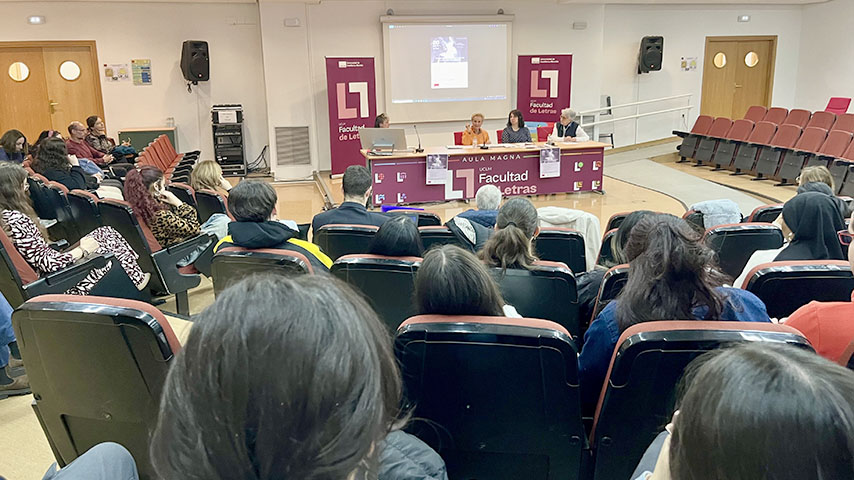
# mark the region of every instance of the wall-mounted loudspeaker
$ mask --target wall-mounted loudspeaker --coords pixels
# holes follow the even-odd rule
[[[647,73],[651,71],[656,71],[661,70],[663,56],[664,38],[661,36],[646,36],[641,39],[640,46],[640,50],[638,56],[638,73]]]
[[[209,54],[208,43],[204,41],[197,41],[189,40],[183,42],[181,61],[181,68],[184,78],[188,81],[195,83],[209,80]]]

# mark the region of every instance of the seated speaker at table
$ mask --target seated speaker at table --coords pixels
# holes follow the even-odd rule
[[[525,125],[521,110],[515,109],[510,112],[508,117],[508,121],[500,139],[501,143],[524,143],[531,142],[531,136],[530,131]]]
[[[582,142],[590,140],[589,136],[576,121],[577,113],[572,109],[566,108],[561,111],[559,122],[556,122],[551,136],[553,140],[566,142],[569,141],[577,141]]]
[[[489,136],[487,131],[481,127],[485,117],[480,113],[476,113],[472,115],[470,124],[466,125],[462,135],[462,145],[470,145],[474,144],[481,145],[489,143]]]

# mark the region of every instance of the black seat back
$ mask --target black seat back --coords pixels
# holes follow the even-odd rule
[[[756,207],[746,221],[749,223],[773,223],[782,212],[783,204],[771,204],[758,207]]]
[[[76,190],[72,190],[67,196],[68,201],[71,209],[71,213],[79,231],[85,235],[99,227],[102,226],[102,222],[98,205],[98,200],[97,196],[88,191]]]
[[[67,188],[56,182],[49,182],[44,192],[49,203],[54,209],[55,215],[60,231],[57,235],[62,235],[62,239],[66,239],[70,245],[78,242],[82,236],[79,230],[78,225],[75,221],[67,195]]]
[[[416,272],[422,262],[420,257],[389,257],[376,255],[354,254],[338,258],[330,269],[332,274],[352,285],[363,293],[379,316],[393,333],[404,320],[416,314],[413,298]]]
[[[740,223],[742,224],[720,225],[705,231],[704,241],[710,248],[716,252],[722,271],[731,277],[736,278],[740,275],[751,255],[758,250],[767,250],[780,248],[783,244],[783,233],[776,225],[764,223]]]
[[[437,214],[429,212],[406,210],[392,210],[384,213],[387,215],[392,217],[397,216],[406,216],[415,222],[418,227],[429,226],[437,226],[442,225],[441,219]]]
[[[500,288],[502,296],[508,304],[514,306],[520,315],[527,318],[537,318],[552,321],[566,328],[574,339],[578,339],[582,333],[579,323],[579,309],[576,279],[565,265],[554,262],[541,262],[532,266],[531,270],[521,269],[508,269],[503,271],[499,268],[489,269]]]
[[[321,227],[314,232],[313,242],[319,246],[321,250],[333,260],[345,255],[354,254],[364,254],[368,252],[371,243],[373,239],[374,234],[378,231],[379,227],[371,225],[329,224]]]
[[[313,273],[313,268],[309,260],[299,252],[281,249],[265,249],[249,250],[238,247],[226,247],[216,252],[212,259],[211,270],[215,296],[219,295],[224,289],[248,276],[255,274],[270,274],[293,275]]]
[[[200,190],[195,192],[195,196],[197,211],[199,216],[199,220],[203,223],[215,213],[228,214],[228,211],[226,201],[219,193],[208,190]]]
[[[583,320],[587,321],[591,321],[596,318],[607,305],[611,301],[615,300],[624,287],[628,279],[629,269],[629,264],[623,264],[612,267],[608,270],[603,277],[597,297],[592,318]]]
[[[462,317],[421,316],[411,318],[401,325],[396,338],[395,351],[402,368],[406,405],[413,408],[414,421],[408,429],[427,443],[443,457],[451,479],[536,480],[577,479],[586,442],[580,412],[576,350],[567,332],[555,323],[540,320],[493,317]]]
[[[463,248],[467,248],[451,230],[446,226],[429,226],[425,227],[419,227],[419,231],[425,251],[437,245],[454,244]]]
[[[770,323],[678,321],[674,322],[648,322],[632,326],[623,333],[617,344],[617,352],[612,361],[599,403],[591,437],[591,444],[595,452],[594,480],[629,479],[648,445],[670,420],[674,408],[677,386],[687,365],[698,356],[706,352],[734,342],[754,341],[784,343],[812,350],[807,340],[793,328]]]
[[[56,208],[52,203],[49,194],[46,180],[44,177],[38,178],[33,176],[29,176],[27,181],[29,186],[29,195],[34,209],[38,217],[42,219],[56,219]]]
[[[575,273],[586,272],[585,240],[580,233],[570,229],[559,227],[542,227],[539,234],[534,240],[534,247],[537,255],[541,260],[564,263]]]
[[[59,295],[44,295],[25,302],[13,315],[13,324],[35,399],[33,407],[50,445],[61,466],[66,465],[96,444],[107,441],[120,443],[129,450],[137,464],[141,479],[155,479],[148,457],[149,435],[157,421],[160,394],[170,362],[180,346],[167,320],[157,309],[145,303],[135,301],[102,297]]]
[[[849,302],[854,288],[854,275],[852,275],[850,264],[846,261],[818,260],[820,261],[789,261],[773,262],[759,265],[749,272],[742,287],[753,293],[765,303],[769,316],[773,318],[784,318],[790,316],[796,310],[812,301],[825,302]]]
[[[195,192],[193,188],[186,184],[178,182],[172,182],[166,187],[168,191],[172,192],[178,199],[185,203],[194,207],[197,207],[195,197]]]
[[[614,238],[616,238],[619,229],[613,229],[607,231],[603,236],[597,261],[597,265],[608,267],[613,266],[615,262],[613,247]]]

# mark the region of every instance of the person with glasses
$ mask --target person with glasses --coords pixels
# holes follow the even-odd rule
[[[818,354],[832,361],[842,360],[840,357],[854,338],[854,324],[851,320],[854,316],[854,294],[851,302],[821,302],[813,301],[797,310],[786,320],[785,324],[799,330],[810,342]],[[847,229],[837,232],[839,243],[847,248],[849,263],[854,267],[854,226],[850,225]]]
[[[790,232],[787,236],[788,243],[779,249],[760,250],[753,253],[733,286],[742,287],[749,274],[757,265],[774,261],[815,260],[845,260],[842,249],[837,237],[837,232],[845,229],[843,218],[833,200],[825,194],[814,192],[806,192],[797,195],[784,204],[782,216],[785,224]]]

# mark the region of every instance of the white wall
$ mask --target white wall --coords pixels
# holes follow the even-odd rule
[[[4,11],[0,18],[0,41],[79,40],[96,40],[99,63],[129,63],[132,58],[150,58],[152,63],[152,86],[134,86],[132,82],[102,83],[106,122],[111,135],[121,128],[165,126],[167,117],[175,117],[180,150],[202,149],[202,158],[214,158],[209,110],[213,103],[242,103],[245,113],[246,155],[251,162],[267,143],[264,71],[262,67],[258,7],[254,4],[102,3],[20,2],[4,2]],[[188,93],[179,66],[182,41],[191,40],[208,40],[211,60],[211,80]],[[27,25],[26,18],[30,15],[45,15],[48,22],[40,26]]]
[[[376,57],[378,110],[384,111],[384,92],[382,33],[379,18],[391,7],[397,15],[420,14],[494,14],[500,7],[508,14],[514,14],[511,77],[512,104],[515,105],[515,55],[532,53],[573,53],[572,104],[579,109],[598,107],[600,78],[603,59],[602,45],[603,7],[558,5],[548,3],[519,6],[519,2],[460,2],[328,1],[308,5],[266,0],[260,0],[263,51],[268,87],[270,139],[275,126],[312,125],[312,159],[322,171],[330,168],[328,113],[324,57],[329,56],[371,56]],[[418,125],[424,145],[445,145],[453,142],[451,132],[461,130],[466,122],[452,122],[422,123]],[[279,169],[280,177],[301,176],[307,173],[305,169]],[[417,142],[411,124],[395,125],[392,117],[392,127],[406,127],[410,146]],[[506,120],[487,120],[484,126],[492,132],[503,127]],[[572,21],[588,21],[588,30],[575,31],[570,28]],[[284,27],[283,22],[288,17],[300,18],[301,27]]]
[[[603,64],[602,95],[611,95],[613,105],[691,93],[691,103],[694,107],[683,123],[680,112],[640,118],[637,138],[635,138],[635,122],[631,120],[617,123],[614,128],[616,145],[620,146],[666,137],[675,129],[691,126],[699,113],[705,43],[705,36],[758,35],[778,35],[772,105],[790,108],[796,106],[795,97],[801,35],[801,6],[766,7],[758,6],[634,6],[614,5],[605,7],[604,51],[606,59]],[[664,35],[664,56],[662,70],[639,75],[635,72],[640,39],[647,35]],[[687,105],[686,99],[641,106],[641,113]],[[680,68],[680,57],[698,57],[697,71],[683,72]],[[614,111],[617,116],[634,115],[634,107]],[[741,23],[736,21],[739,15],[751,15],[751,22]]]
[[[854,16],[854,3],[850,0],[833,0],[825,4],[809,5],[804,7],[801,41],[801,59],[798,70],[797,81],[799,87],[796,96],[796,104],[800,107],[815,111],[824,109],[830,96],[854,97],[854,57],[851,52],[851,20]]]

